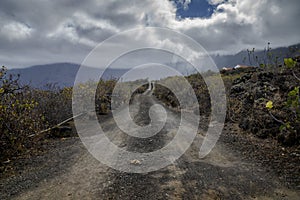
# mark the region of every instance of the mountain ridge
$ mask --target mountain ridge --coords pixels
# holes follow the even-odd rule
[[[29,67],[25,68],[21,68],[8,70],[8,74],[20,74],[20,82],[23,84],[27,84],[33,87],[38,88],[44,88],[48,84],[54,84],[60,88],[65,87],[70,87],[74,85],[75,78],[78,71],[80,67],[80,64],[64,62],[60,63],[56,63],[41,65],[36,65]],[[85,76],[94,79],[100,79],[98,75],[100,71],[104,73],[101,78],[107,80],[107,79],[116,78],[116,79],[123,75],[128,69],[110,69],[106,70],[89,67],[84,71],[86,72]]]
[[[40,65],[36,65],[25,68],[21,68],[13,69],[8,70],[8,74],[20,74],[20,82],[23,84],[28,84],[33,87],[38,88],[44,88],[48,84],[55,84],[59,87],[69,87],[73,86],[77,73],[80,67],[80,64],[73,63],[67,62],[63,62],[59,63],[56,63]],[[263,50],[254,52],[252,57],[249,61],[249,56],[247,50],[243,50],[233,55],[213,55],[211,56],[214,61],[219,69],[221,69],[224,67],[233,67],[241,64],[245,65],[258,66],[254,58],[256,55],[260,60],[266,59],[267,50]],[[273,58],[278,57],[278,64],[283,63],[283,59],[286,57],[292,57],[296,54],[300,54],[300,42],[299,44],[288,46],[290,47],[280,47],[275,49],[271,49],[270,52]],[[103,74],[101,78],[106,80],[113,78],[117,79],[127,72],[130,69],[114,68],[110,68],[102,72]],[[99,71],[104,70],[105,69],[100,69],[89,67],[86,71],[85,78],[86,80],[90,78],[98,81],[101,77],[98,77]],[[180,71],[178,66],[173,67]],[[290,48],[294,48],[293,52],[291,52]],[[186,75],[187,71],[182,73]]]

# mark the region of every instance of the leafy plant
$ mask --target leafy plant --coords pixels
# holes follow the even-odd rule
[[[300,81],[300,78],[295,74],[294,70],[297,65],[297,61],[296,61],[291,58],[284,58],[284,63],[286,67],[292,70],[293,75],[296,79]]]
[[[299,87],[300,86],[296,87],[288,93],[288,98],[286,103],[286,107],[290,110],[291,110],[294,115],[294,116],[298,122],[300,119],[300,100],[299,91]]]
[[[296,135],[295,138],[297,138],[299,137],[299,133],[300,113],[300,104],[299,91],[299,87],[296,87],[288,93],[288,98],[286,102],[286,108],[292,112],[292,114],[290,118],[286,120],[286,123],[285,123],[280,126],[280,131],[288,131]]]
[[[272,107],[273,109],[273,102],[269,100],[266,104],[266,107],[269,111],[270,116],[276,121],[280,123],[281,125],[279,129],[282,132],[289,132],[295,135],[297,135],[293,137],[298,138],[297,133],[298,135],[299,130],[300,116],[300,100],[299,91],[299,87],[300,86],[296,87],[288,93],[287,101],[285,103],[285,108],[293,115],[287,115],[287,116],[284,120],[284,121],[277,119],[271,112]]]
[[[291,58],[284,58],[284,62],[285,66],[287,66],[289,68],[294,68],[296,65],[298,63]]]

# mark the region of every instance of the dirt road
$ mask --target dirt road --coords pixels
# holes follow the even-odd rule
[[[240,158],[240,153],[232,149],[220,140],[210,154],[204,159],[198,159],[199,148],[203,139],[201,127],[194,142],[184,155],[167,167],[150,173],[138,174],[121,172],[110,168],[102,164],[89,154],[78,138],[69,139],[56,146],[53,151],[41,157],[33,159],[26,169],[22,170],[19,175],[6,180],[2,180],[0,185],[1,193],[0,199],[129,199],[204,199],[299,199],[299,191],[288,189],[279,180],[275,173],[257,165],[255,161],[246,161]],[[100,119],[103,129],[110,140],[121,148],[135,152],[151,152],[161,148],[171,141],[180,121],[180,115],[167,109],[168,119],[163,129],[154,136],[142,139],[126,135],[117,127],[112,117],[107,116]],[[147,125],[150,121],[148,110],[156,100],[150,95],[140,95],[133,103],[132,111],[135,122],[140,125]],[[131,164],[143,165],[143,161],[139,160]],[[87,127],[87,131],[93,130],[92,125]]]

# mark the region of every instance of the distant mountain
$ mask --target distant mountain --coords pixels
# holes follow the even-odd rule
[[[64,87],[73,86],[77,73],[80,67],[80,64],[68,63],[53,63],[55,64],[38,65],[26,68],[16,69],[12,69],[8,71],[8,74],[20,74],[20,82],[23,84],[28,84],[33,87],[40,88],[44,88],[47,84],[52,83],[50,84],[55,84],[60,87]],[[107,69],[103,74],[102,79],[118,78],[128,71],[127,69]],[[103,69],[89,68],[85,72],[85,76],[89,79],[99,80],[98,73],[99,75],[99,70],[103,72]]]
[[[249,65],[256,66],[257,64],[255,56],[256,57],[259,59],[260,63],[267,62],[268,62],[267,55],[266,51],[262,50],[255,50],[253,55],[251,55],[251,59],[249,62],[249,58],[247,50],[245,50],[233,55],[213,55],[212,57],[216,64],[219,69],[223,68],[224,67],[233,67],[239,64]],[[270,50],[270,54],[273,58],[272,57],[273,61],[277,55],[278,58],[278,63],[283,63],[283,58],[290,57],[292,57],[300,54],[299,49],[300,51],[300,44],[296,44],[288,47],[282,47]],[[248,49],[251,50],[253,49]]]
[[[44,88],[46,84],[50,83],[55,84],[60,87],[73,86],[77,73],[80,67],[80,64],[68,63],[53,63],[55,64],[39,65],[26,68],[16,69],[12,69],[8,71],[8,74],[21,74],[20,79],[21,83],[30,85],[37,88]],[[242,51],[234,55],[213,55],[212,57],[216,64],[219,69],[226,67],[233,67],[240,64],[256,66],[257,64],[252,56],[251,61],[249,63],[248,55],[247,51]],[[278,57],[278,62],[281,63],[283,62],[283,58],[287,57],[291,57],[299,54],[300,44],[299,44],[288,47],[284,47],[273,49],[270,52],[273,58]],[[135,72],[135,77],[145,78],[146,76],[151,77],[150,79],[160,78],[168,76],[168,74],[164,74],[162,69],[161,73],[156,70],[149,70],[141,69],[136,71]],[[103,73],[102,78],[103,79],[119,78],[124,74],[130,70],[128,69],[112,69],[110,68]],[[84,68],[86,69],[84,74],[81,78],[85,80],[91,79],[99,81],[100,77],[98,77],[99,71],[103,72],[103,70],[89,67],[91,68]],[[175,64],[172,64],[174,69],[181,71],[182,74],[187,75],[193,72],[193,66],[186,66],[183,62],[179,62]],[[264,51],[254,51],[254,57],[257,56],[261,63],[265,58],[266,60],[267,53]]]

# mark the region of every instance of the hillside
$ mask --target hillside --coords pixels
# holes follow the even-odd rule
[[[270,60],[274,61],[277,56],[278,58],[278,63],[282,64],[283,62],[283,58],[288,57],[292,57],[299,56],[300,43],[286,47],[281,47],[273,49],[270,49],[269,53],[271,53],[269,55],[271,59],[268,60],[268,53],[264,50],[254,50],[253,56],[252,54],[250,63],[247,50],[240,51],[239,53],[232,55],[213,55],[212,57],[219,69],[223,68],[224,67],[233,67],[239,64],[252,65],[250,66],[257,65],[256,61],[255,63],[255,56],[259,59],[260,63],[264,63],[264,59],[267,63]],[[252,50],[254,49],[250,49],[248,50]]]
[[[38,88],[42,88],[48,83],[55,84],[60,87],[64,87],[73,86],[77,71],[79,70],[80,65],[72,63],[52,63],[54,64],[38,65],[32,66],[26,68],[14,69],[9,70],[8,74],[20,74],[20,82],[24,84],[29,84],[34,87]],[[253,59],[253,56],[259,58],[261,62],[267,56],[265,51],[255,51],[251,57],[251,62],[249,62],[248,55],[247,51],[242,51],[234,55],[212,55],[212,58],[216,64],[219,69],[226,67],[233,67],[239,64],[251,65],[255,65],[255,59]],[[296,50],[300,48],[300,44],[287,47],[282,47],[270,50],[271,55],[273,59],[278,55],[278,63],[282,63],[284,58],[292,55],[292,57],[300,53]],[[102,79],[119,78],[130,69],[113,69],[109,68],[103,75]],[[99,69],[93,68],[89,68],[91,69],[86,71],[86,78],[97,79],[99,78],[95,75],[99,73]],[[183,63],[178,63],[174,65],[174,69],[180,71]],[[191,73],[193,70],[188,71],[184,68],[183,74]]]
[[[27,68],[17,69],[12,69],[8,71],[8,74],[20,74],[20,82],[23,84],[28,84],[33,87],[40,88],[44,88],[48,84],[55,84],[59,87],[68,87],[73,86],[77,73],[80,67],[80,64],[68,63],[55,63],[51,64],[41,65],[32,66]],[[119,78],[121,76],[128,70],[125,69],[108,69],[103,75],[103,79]],[[93,68],[89,68],[86,72],[86,77],[93,79],[99,79],[97,75],[99,73],[99,69]],[[100,71],[104,71],[101,68]]]
[[[186,77],[194,89],[199,102],[201,119],[198,132],[193,143],[181,157],[173,163],[166,167],[153,172],[140,174],[115,170],[103,165],[90,155],[78,137],[72,121],[59,129],[38,137],[22,140],[22,144],[27,145],[28,151],[10,156],[2,160],[0,167],[2,174],[0,188],[4,192],[0,194],[0,199],[38,199],[42,196],[46,196],[53,200],[62,197],[81,199],[92,197],[91,199],[117,199],[122,196],[126,199],[163,199],[162,197],[173,199],[193,199],[197,197],[205,199],[299,199],[299,181],[298,176],[300,171],[299,158],[300,154],[299,143],[299,127],[297,123],[298,118],[290,114],[290,108],[286,108],[286,103],[291,96],[290,92],[299,85],[299,81],[293,74],[300,75],[299,61],[293,70],[285,67],[246,72],[222,74],[227,91],[228,102],[227,106],[227,117],[221,136],[216,145],[208,156],[204,158],[199,158],[199,147],[203,143],[203,138],[209,125],[210,101],[204,81],[198,73]],[[132,136],[125,133],[117,126],[114,118],[117,114],[119,119],[128,119],[121,110],[114,115],[110,112],[97,116],[100,124],[108,138],[119,147],[129,152],[146,153],[140,158],[131,158],[127,155],[113,152],[109,156],[119,156],[115,166],[138,169],[147,166],[159,160],[146,154],[166,146],[175,138],[178,128],[182,121],[182,117],[178,110],[179,105],[171,91],[156,84],[155,88],[150,91],[141,90],[140,94],[133,96],[130,112],[135,123],[141,125],[153,124],[156,128],[162,119],[161,112],[156,111],[154,121],[148,114],[152,105],[158,104],[168,113],[164,128],[156,134],[148,138],[141,138]],[[85,132],[90,141],[95,141],[94,134],[98,131],[91,117],[87,115],[82,117]],[[66,104],[56,100],[52,100],[53,96],[45,96],[44,100],[50,99],[49,104],[44,104],[42,108],[47,107],[56,102],[54,108],[60,105],[64,108]],[[280,123],[273,119],[270,113],[280,120],[289,119],[289,127],[280,130]],[[114,84],[103,82],[101,91],[112,90]],[[272,110],[268,111],[265,103],[270,100],[274,102]],[[178,77],[170,77],[165,80],[178,83]],[[191,127],[195,122],[193,118],[185,118]],[[54,118],[67,112],[58,110]],[[54,97],[63,95],[66,91],[54,93]],[[181,150],[183,145],[178,141],[176,149]],[[216,74],[209,74],[208,78],[214,80]],[[189,133],[189,127],[184,127],[185,134]],[[217,126],[220,122],[214,119],[213,124]],[[184,91],[183,87],[178,84],[178,89]],[[53,114],[53,107],[47,111]],[[9,148],[4,148],[6,153]]]

